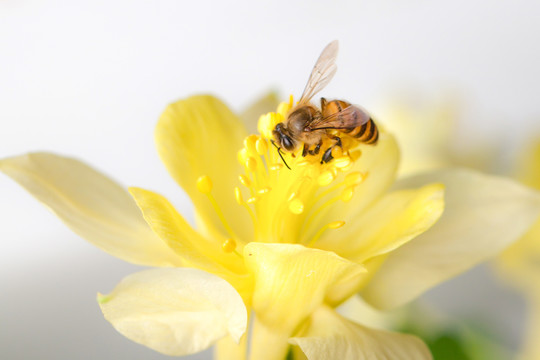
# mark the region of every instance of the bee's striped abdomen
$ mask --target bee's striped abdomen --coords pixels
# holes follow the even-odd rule
[[[370,117],[369,121],[362,125],[351,129],[347,129],[343,132],[345,132],[350,136],[354,137],[359,141],[368,144],[374,144],[377,142],[379,134],[377,127],[372,119]]]

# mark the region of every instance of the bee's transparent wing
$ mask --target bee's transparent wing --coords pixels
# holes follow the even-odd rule
[[[323,129],[351,129],[365,124],[370,120],[370,116],[365,110],[358,106],[354,105],[351,105],[346,108],[341,110],[326,117],[321,118],[310,123],[308,127],[312,130]]]
[[[337,40],[334,40],[324,48],[313,69],[299,102],[300,104],[309,102],[313,96],[322,90],[331,80],[337,71],[337,67],[335,63],[338,54],[339,44]]]

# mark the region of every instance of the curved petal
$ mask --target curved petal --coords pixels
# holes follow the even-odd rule
[[[259,320],[269,328],[289,334],[317,307],[325,301],[337,301],[336,296],[344,297],[349,296],[356,288],[355,283],[350,279],[361,279],[365,270],[362,266],[351,262],[338,256],[334,253],[292,244],[281,244],[251,243],[244,248],[244,258],[248,269],[253,275],[255,282],[255,287],[253,297],[253,307]],[[350,284],[348,289],[341,288],[342,284]]]
[[[348,224],[340,230],[339,236],[328,236],[318,242],[318,246],[323,249],[331,250],[348,259],[359,263],[363,263],[370,258],[390,252],[407,242],[433,225],[440,217],[444,208],[444,186],[440,184],[433,184],[417,189],[395,191],[385,195],[371,206],[353,222]]]
[[[195,231],[191,227],[166,198],[150,191],[137,188],[129,188],[131,193],[142,212],[145,219],[154,232],[178,254],[184,261],[186,266],[196,267],[222,277],[227,280],[242,293],[249,287],[245,267],[241,258],[236,253],[227,253],[223,250],[219,238],[214,241],[210,241]],[[244,272],[244,276],[235,276],[235,274],[241,275]]]
[[[133,200],[125,189],[109,178],[78,160],[49,153],[31,153],[24,155],[0,160],[0,170],[17,182],[52,211],[71,229],[80,236],[105,251],[126,261],[141,265],[160,266],[177,266],[181,261],[172,250],[152,232],[145,222]]]
[[[528,232],[504,251],[494,262],[500,275],[508,281],[510,285],[517,286],[526,291],[536,290],[540,292],[540,282],[538,281],[540,274],[540,219],[538,219]]]
[[[395,180],[400,158],[400,153],[398,145],[393,135],[381,129],[378,142],[374,145],[360,144],[361,155],[355,162],[350,172],[358,171],[363,174],[364,179],[356,188],[352,200],[345,204],[341,204],[336,209],[345,221],[353,221],[358,217],[358,213],[362,212],[366,207],[385,193]]]
[[[396,188],[409,188],[436,181],[446,185],[445,210],[441,218],[435,225],[412,241],[390,253],[363,292],[364,299],[378,308],[390,308],[406,303],[437,284],[464,271],[494,255],[524,234],[540,215],[540,197],[538,193],[506,179],[482,174],[469,170],[447,169],[424,174],[399,181]]]
[[[206,196],[197,190],[196,182],[199,177],[206,175],[212,179],[214,184],[212,193],[234,230],[245,239],[249,233],[251,224],[247,214],[237,211],[234,195],[234,188],[237,184],[237,177],[242,171],[237,159],[237,153],[242,147],[246,132],[240,120],[219,100],[211,96],[194,96],[169,105],[161,116],[155,130],[155,139],[159,155],[171,175],[189,195],[195,206],[200,223],[201,230],[215,235],[216,229],[225,235],[225,231],[211,203]]]
[[[417,337],[410,335],[371,329],[349,321],[339,315],[329,308],[321,307],[313,314],[308,328],[302,336],[291,338],[290,343],[298,345],[307,356],[308,360],[348,359],[369,360],[373,359],[382,360],[407,360],[411,359],[420,360],[425,359],[433,359],[426,345]]]
[[[174,269],[153,269],[133,274],[123,279],[109,295],[98,295],[98,301],[105,318],[121,333],[128,338],[164,354],[176,356],[191,354],[204,350],[223,337],[229,335],[238,343],[247,328],[247,311],[239,294],[225,281],[215,276],[196,269],[176,268]]]

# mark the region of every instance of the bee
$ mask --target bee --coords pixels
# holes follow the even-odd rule
[[[318,155],[325,140],[330,139],[333,143],[322,153],[321,164],[333,160],[332,151],[335,146],[342,148],[341,135],[345,134],[367,144],[376,144],[379,132],[374,122],[365,110],[342,100],[334,100],[328,101],[322,97],[320,101],[320,109],[311,103],[311,99],[329,83],[337,71],[337,67],[335,63],[338,51],[338,41],[334,40],[324,48],[313,69],[299,101],[289,112],[284,122],[277,123],[273,131],[274,140],[271,142],[277,147],[279,155],[290,170],[281,153],[282,149],[293,154],[303,144],[302,156],[313,155]]]

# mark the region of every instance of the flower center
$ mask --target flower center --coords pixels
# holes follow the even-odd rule
[[[302,149],[293,153],[285,151],[280,155],[277,148],[270,145],[273,130],[278,123],[282,122],[292,106],[292,102],[280,104],[277,112],[261,116],[259,123],[260,135],[249,135],[244,142],[244,146],[238,153],[238,160],[244,169],[244,173],[238,175],[240,185],[233,189],[237,203],[247,212],[253,224],[254,236],[250,239],[239,239],[228,224],[224,215],[212,196],[205,177],[199,178],[198,187],[200,191],[207,194],[230,237],[223,245],[223,250],[227,252],[235,251],[236,244],[243,245],[251,241],[279,243],[298,243],[315,248],[318,240],[328,230],[340,229],[346,222],[339,218],[339,203],[348,202],[353,197],[356,186],[364,180],[368,174],[354,170],[354,163],[361,155],[361,151],[355,148],[359,142],[345,135],[341,136],[342,147],[332,147],[332,160],[325,163],[321,161],[322,153],[333,145],[330,138],[324,141],[319,154],[302,156]],[[285,160],[290,169],[283,164]]]

